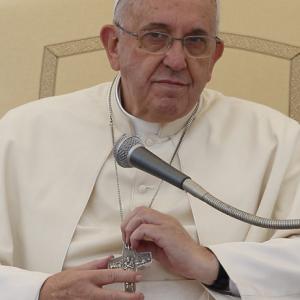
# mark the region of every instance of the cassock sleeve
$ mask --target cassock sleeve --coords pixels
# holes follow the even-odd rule
[[[1,299],[10,300],[22,299],[23,300],[37,300],[39,296],[39,292],[41,287],[44,282],[50,275],[45,273],[33,272],[28,271],[17,268],[6,266],[0,266],[0,289]]]
[[[216,255],[223,265],[229,276],[237,286],[242,299],[248,300],[264,300],[268,299],[291,300],[300,298],[300,289],[299,285],[300,271],[300,237],[288,238],[274,239],[264,243],[245,242],[221,244],[209,247]],[[223,299],[218,297],[216,299]],[[215,294],[215,292],[210,293]]]
[[[242,299],[249,300],[264,300],[268,299],[287,300],[300,299],[300,287],[299,283],[300,275],[300,233],[298,228],[294,230],[284,230],[270,231],[270,240],[258,242],[254,241],[234,242],[214,245],[208,247],[213,251],[233,282],[236,284]],[[298,134],[293,143],[293,150],[286,165],[287,165],[277,196],[277,199],[274,206],[269,208],[273,211],[272,216],[277,219],[300,219],[300,139]],[[211,294],[216,296],[216,299],[221,299],[218,294],[212,291]]]
[[[22,265],[20,255],[15,252],[20,238],[18,228],[24,225],[16,212],[16,200],[18,192],[16,178],[13,178],[14,170],[11,169],[9,165],[10,155],[10,149],[14,137],[8,138],[9,132],[5,122],[1,120],[0,125],[0,298],[7,300],[15,300],[19,299],[26,300],[34,300],[38,299],[40,289],[45,280],[50,276],[49,274],[24,270],[13,266]]]

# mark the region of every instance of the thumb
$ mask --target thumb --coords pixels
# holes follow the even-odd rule
[[[113,257],[114,256],[110,256],[100,260],[94,260],[90,262],[80,265],[71,269],[75,270],[91,270],[106,269],[108,265],[108,263]]]

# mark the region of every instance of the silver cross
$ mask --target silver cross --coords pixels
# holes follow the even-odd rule
[[[130,271],[137,271],[137,269],[151,263],[152,261],[152,256],[151,252],[143,252],[139,253],[134,250],[128,245],[124,244],[122,252],[122,256],[115,258],[110,260],[108,264],[108,269],[122,269]],[[125,291],[130,293],[134,293],[136,290],[136,285],[135,283],[125,282],[124,285]]]

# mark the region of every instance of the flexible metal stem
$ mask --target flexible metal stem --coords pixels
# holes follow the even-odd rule
[[[234,218],[242,221],[246,223],[264,228],[273,229],[279,229],[283,230],[296,229],[300,228],[300,219],[278,220],[260,217],[246,212],[238,209],[230,205],[223,202],[215,197],[209,193],[199,185],[190,179],[186,179],[183,183],[182,187],[185,191],[199,199],[203,201],[212,207],[225,214]]]

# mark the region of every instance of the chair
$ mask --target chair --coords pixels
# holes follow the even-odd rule
[[[0,115],[10,108],[34,99],[65,93],[112,79],[115,73],[111,70],[97,35],[102,24],[111,22],[112,1],[96,0],[83,1],[77,0],[49,0],[40,2],[36,0],[3,0],[0,6],[0,25],[2,19],[6,26],[0,26],[0,36],[5,36],[0,58],[1,62],[0,77]],[[223,59],[217,63],[213,80],[208,86],[228,94],[255,101],[268,105],[300,121],[300,23],[297,13],[300,9],[300,1],[290,0],[288,6],[284,1],[261,0],[244,1],[236,0],[222,1],[221,37],[225,42],[226,47]]]
[[[267,0],[240,1],[236,0],[221,1],[221,36],[225,42],[226,48],[223,58],[216,66],[214,78],[209,87],[219,90],[228,95],[233,95],[268,105],[299,121],[300,119],[300,21],[297,15],[300,8],[300,1],[291,1],[287,2]]]
[[[42,0],[0,0],[0,7],[0,117],[8,110],[14,107],[39,98],[45,95],[60,94],[93,85],[112,77],[108,75],[109,69],[104,52],[94,48],[90,49],[85,48],[85,41],[97,36],[102,25],[111,22],[113,1],[103,0]],[[48,84],[47,78],[51,78],[53,64],[57,64],[55,69],[54,88],[52,93],[45,93],[45,88]],[[76,41],[75,45],[80,47],[72,54],[73,43],[67,41]],[[64,49],[56,54],[54,48]],[[51,46],[59,44],[61,48]],[[53,50],[53,57],[49,54]]]

